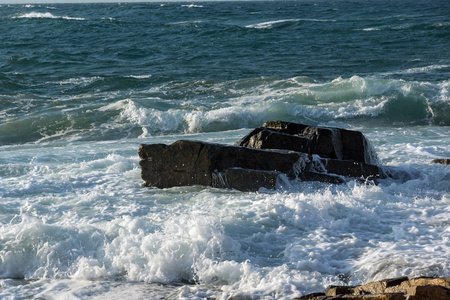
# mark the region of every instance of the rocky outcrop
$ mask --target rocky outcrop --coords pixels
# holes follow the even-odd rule
[[[446,165],[450,165],[450,159],[435,159],[431,161],[433,162],[431,163],[434,163]]]
[[[259,150],[242,147],[206,143],[197,141],[185,141],[181,140],[169,145],[158,144],[140,145],[139,154],[141,159],[142,177],[147,186],[162,188],[167,188],[176,186],[195,185],[211,186],[221,188],[234,188],[240,190],[257,190],[262,187],[275,190],[279,174],[285,174],[290,178],[295,178],[300,172],[304,171],[306,165],[310,163],[310,158],[307,154],[296,152]]]
[[[330,286],[324,292],[310,294],[297,298],[297,300],[330,300],[334,299],[371,300],[450,300],[450,278],[425,278],[427,277],[415,278],[410,280],[406,277],[399,277],[401,278],[388,279],[359,286]]]
[[[277,121],[268,121],[261,127],[254,130],[242,139],[238,144],[241,146],[262,149],[283,149],[318,155],[323,158],[328,158],[342,160],[347,160],[369,164],[377,164],[376,155],[366,138],[361,132],[329,127],[319,127],[311,126],[289,122]]]
[[[161,188],[190,185],[200,185],[221,188],[231,188],[244,191],[256,191],[261,188],[274,189],[289,181],[301,180],[305,181],[312,180],[334,183],[341,183],[351,178],[357,178],[361,180],[374,179],[386,176],[375,163],[375,156],[364,136],[359,132],[334,128],[321,128],[286,122],[276,121],[266,122],[261,128],[254,130],[236,145],[224,145],[208,143],[197,141],[178,141],[170,145],[160,144],[144,144],[140,146],[139,155],[141,159],[142,177],[146,186]]]

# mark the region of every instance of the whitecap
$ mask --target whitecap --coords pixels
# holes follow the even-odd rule
[[[432,71],[441,69],[450,68],[450,65],[432,65],[428,66],[422,67],[411,68],[404,71],[406,73],[412,74],[419,73],[426,73]]]
[[[92,77],[86,77],[72,78],[65,80],[63,80],[55,83],[62,86],[65,85],[82,85],[84,86],[96,81],[100,79],[100,77],[96,76]],[[49,83],[53,83],[51,82],[46,82]]]
[[[196,8],[203,8],[203,7],[202,5],[190,4],[188,5],[181,5],[181,7]]]
[[[427,73],[436,70],[448,68],[450,68],[450,65],[428,65],[430,66],[416,67],[403,70],[394,71],[381,73],[381,75],[388,76],[388,75],[403,74],[408,74]]]
[[[13,18],[30,18],[49,19],[57,19],[76,20],[85,20],[85,18],[81,18],[65,16],[56,16],[48,12],[44,13],[38,12],[32,12],[24,14],[23,14]]]
[[[381,29],[382,28],[377,28],[369,27],[371,28],[365,28],[361,30],[363,31],[380,31]]]
[[[287,19],[271,21],[264,22],[245,26],[246,28],[265,29],[272,28],[274,25],[279,24],[289,23],[293,23],[301,21],[312,22],[334,22],[337,20],[317,19],[305,19],[301,18],[303,19]]]
[[[128,75],[127,77],[138,79],[147,79],[152,77],[152,75]]]

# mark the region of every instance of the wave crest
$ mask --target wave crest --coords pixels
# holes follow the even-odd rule
[[[307,77],[284,78],[266,77],[219,82],[205,81],[164,83],[149,89],[145,83],[148,78],[119,78],[117,85],[132,82],[137,88],[125,94],[110,90],[115,79],[103,80],[97,77],[93,82],[82,80],[66,80],[62,82],[64,89],[76,90],[77,95],[64,99],[31,99],[20,96],[8,96],[3,99],[0,114],[5,117],[0,124],[0,143],[9,144],[28,142],[41,142],[58,139],[106,140],[132,138],[171,134],[214,132],[256,127],[268,120],[278,119],[314,125],[324,125],[342,127],[381,126],[450,125],[450,98],[449,93],[450,81],[435,83],[354,76],[350,78],[339,78],[326,82],[319,82]],[[90,94],[93,87],[101,92]],[[104,84],[105,90],[101,91]]]
[[[34,19],[32,18],[43,19],[57,19],[76,20],[85,20],[85,18],[72,17],[66,16],[56,16],[48,12],[43,13],[41,12],[29,12],[31,13],[27,13],[16,16],[15,18],[27,18]]]

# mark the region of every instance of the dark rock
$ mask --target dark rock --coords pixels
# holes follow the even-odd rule
[[[280,174],[286,174],[289,178],[294,179],[307,169],[311,162],[310,156],[304,153],[284,151],[270,151],[233,146],[206,143],[195,141],[178,141],[168,146],[159,144],[141,145],[139,153],[141,159],[142,175],[145,185],[160,188],[168,188],[176,186],[193,185],[199,185],[223,188],[233,188],[248,191],[255,191],[262,187],[276,189],[277,179]]]
[[[436,163],[446,165],[450,165],[450,159],[435,159],[431,161],[433,162],[431,163]]]
[[[225,169],[223,173],[217,172],[213,173],[213,181],[217,179],[217,182],[213,182],[212,186],[219,188],[232,188],[243,191],[254,191],[260,188],[264,188],[274,190],[277,188],[280,172],[274,171],[269,171],[253,170],[237,168],[231,168]]]
[[[232,188],[244,191],[255,191],[260,188],[275,189],[287,180],[319,181],[340,184],[351,178],[357,178],[362,180],[383,178],[387,175],[377,166],[366,162],[373,161],[374,156],[364,136],[359,132],[340,129],[314,127],[298,124],[278,121],[266,122],[263,127],[254,130],[241,141],[238,146],[223,145],[193,141],[178,141],[170,145],[160,144],[140,145],[139,154],[141,159],[142,177],[146,186],[161,188],[190,185],[200,185],[221,188]]]
[[[364,163],[351,161],[347,160],[327,159],[323,159],[319,158],[318,160],[323,166],[323,172],[340,175],[347,177],[360,177],[364,179],[371,178],[377,178],[384,177],[382,170],[378,166]]]
[[[310,144],[311,145],[310,140],[304,137],[293,135],[271,130],[264,128],[257,128],[250,133],[239,142],[237,144],[240,146],[259,149],[280,149],[296,151],[311,154]]]
[[[325,293],[313,293],[306,295],[296,298],[296,300],[309,300],[324,299],[325,297]]]
[[[337,128],[317,127],[288,122],[278,121],[268,121],[261,127],[254,130],[240,141],[238,145],[246,147],[265,149],[283,149],[296,151],[319,155],[324,158],[329,158],[343,160],[347,160],[369,164],[377,164],[376,156],[368,141],[361,132]]]

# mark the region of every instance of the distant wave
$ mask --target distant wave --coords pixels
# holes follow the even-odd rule
[[[363,31],[381,31],[381,28],[377,28],[369,27],[371,28],[365,28],[361,30]]]
[[[420,67],[405,69],[407,70],[401,70],[392,72],[388,72],[382,74],[384,75],[403,74],[409,74],[426,73],[431,72],[436,70],[450,68],[450,65],[432,65],[428,66]]]
[[[139,79],[147,79],[152,77],[152,75],[131,75],[127,76],[127,77]]]
[[[392,31],[413,30],[423,30],[444,29],[450,25],[450,23],[446,22],[428,24],[427,22],[420,24],[410,23],[399,25],[388,25],[376,27],[370,27],[359,29],[355,29],[355,31],[368,31],[366,32],[375,31]]]
[[[181,5],[181,7],[196,8],[203,8],[203,7],[202,5],[190,4],[188,5]]]
[[[277,20],[264,22],[245,26],[246,28],[250,28],[263,29],[271,28],[275,25],[280,24],[293,23],[302,21],[311,22],[335,22],[336,20],[316,19],[287,19],[283,20]]]
[[[85,18],[81,18],[65,16],[56,16],[48,12],[44,13],[38,12],[32,12],[24,14],[23,14],[13,18],[29,18],[48,19],[57,19],[76,20],[85,20]]]
[[[406,70],[405,73],[422,73],[431,71],[440,69],[449,68],[450,68],[450,65],[432,65],[430,66],[414,68],[411,68]]]

